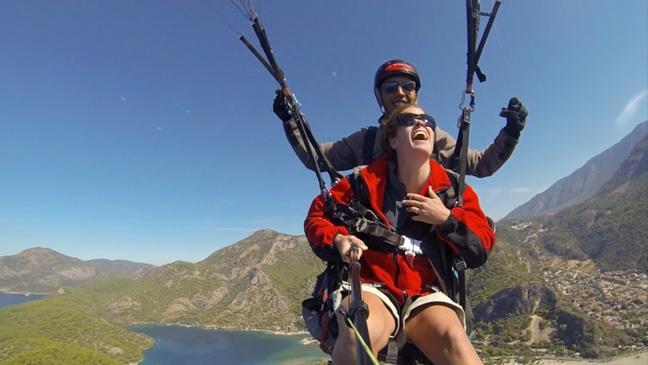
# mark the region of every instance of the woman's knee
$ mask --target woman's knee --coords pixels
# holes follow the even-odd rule
[[[441,329],[440,336],[441,341],[447,345],[449,349],[462,349],[465,345],[470,344],[466,334],[465,329],[461,326],[452,325],[448,325]]]
[[[467,340],[465,329],[453,309],[447,307],[442,305],[430,305],[417,311],[407,320],[406,329],[406,334],[408,338],[417,337],[421,336],[443,342],[447,344],[458,343]]]
[[[375,352],[377,352],[387,345],[391,334],[396,330],[396,320],[384,304],[380,298],[370,293],[365,293],[365,301],[368,307],[369,313],[367,320],[367,324],[370,335],[371,345]]]

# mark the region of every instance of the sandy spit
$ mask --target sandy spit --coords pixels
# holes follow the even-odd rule
[[[565,359],[545,359],[540,362],[541,365],[648,365],[648,351],[644,351],[644,352],[632,354],[624,355],[620,357],[603,361],[595,360],[571,359],[573,360]]]

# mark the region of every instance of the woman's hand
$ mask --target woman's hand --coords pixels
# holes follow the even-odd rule
[[[412,193],[407,194],[407,199],[402,201],[407,211],[413,215],[411,220],[427,223],[433,225],[443,224],[450,217],[450,211],[436,194],[430,186],[428,189],[429,198],[418,194]]]
[[[340,254],[343,261],[347,263],[354,261],[360,260],[364,251],[366,251],[368,248],[363,241],[356,237],[352,235],[347,235],[337,234],[334,239],[334,245],[338,250]]]

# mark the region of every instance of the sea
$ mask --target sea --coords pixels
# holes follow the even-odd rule
[[[42,298],[45,294],[18,294],[6,293],[0,292],[0,308],[11,305],[13,305],[35,300]]]
[[[310,341],[311,337],[307,335],[279,335],[255,331],[210,330],[192,327],[151,325],[129,326],[129,330],[147,334],[155,340],[155,345],[144,353],[142,365],[178,365],[187,364],[198,365],[217,364],[240,365],[275,365],[324,364],[328,358],[319,348],[318,344]]]

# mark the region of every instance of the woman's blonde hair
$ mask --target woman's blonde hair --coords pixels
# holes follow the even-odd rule
[[[422,110],[422,109],[419,105],[411,103],[405,103],[407,104],[402,104],[397,107],[386,117],[379,122],[383,126],[384,132],[382,135],[381,144],[384,151],[392,155],[393,151],[389,143],[389,139],[396,135],[397,125],[396,121],[398,116],[406,109],[411,107],[415,107]]]

